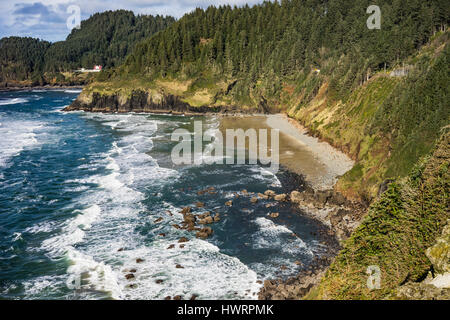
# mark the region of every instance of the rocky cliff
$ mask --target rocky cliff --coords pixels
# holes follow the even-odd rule
[[[83,94],[70,105],[62,111],[75,111],[80,110],[89,112],[124,113],[128,112],[147,113],[197,114],[218,113],[226,113],[230,114],[246,112],[246,110],[232,105],[222,105],[210,106],[206,105],[200,106],[192,106],[187,102],[183,101],[181,97],[170,93],[160,93],[156,94],[137,89],[132,91],[129,95],[124,95],[118,92],[111,94],[104,94],[97,92],[87,94]],[[258,108],[249,110],[251,112],[265,113],[264,109]]]

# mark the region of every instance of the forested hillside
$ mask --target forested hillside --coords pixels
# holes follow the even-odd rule
[[[37,85],[52,82],[62,84],[71,84],[70,81],[76,81],[83,82],[86,77],[72,75],[71,71],[81,68],[91,68],[97,64],[109,68],[120,64],[138,42],[164,29],[176,20],[171,17],[136,15],[130,11],[120,10],[94,14],[91,18],[81,22],[81,29],[74,29],[65,41],[51,43],[37,39],[16,37],[4,38],[0,40],[0,82],[10,82],[13,86],[15,82],[25,81],[25,85]]]
[[[369,16],[365,11],[373,2],[366,0],[351,1],[287,0],[279,2],[268,2],[251,7],[233,8],[229,6],[211,7],[188,14],[165,30],[138,44],[122,65],[102,74],[94,84],[85,89],[79,100],[92,103],[92,94],[109,95],[120,94],[125,101],[136,90],[146,91],[159,102],[161,95],[173,94],[191,106],[237,106],[242,110],[274,112],[283,111],[307,126],[312,132],[348,153],[357,161],[356,167],[339,181],[338,188],[349,196],[369,202],[376,196],[380,184],[385,180],[407,175],[412,165],[431,150],[439,134],[439,129],[449,121],[448,94],[448,37],[449,7],[444,0],[425,1],[414,0],[376,1],[381,10],[381,30],[369,30],[365,24]]]

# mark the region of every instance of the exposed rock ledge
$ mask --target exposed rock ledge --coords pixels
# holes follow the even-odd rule
[[[193,107],[186,102],[182,101],[180,97],[170,94],[161,94],[153,95],[148,92],[140,90],[135,90],[129,96],[125,97],[119,94],[101,94],[97,92],[90,94],[83,93],[69,106],[62,111],[80,111],[91,112],[122,113],[132,112],[141,113],[166,113],[191,115],[213,113],[242,113],[246,111],[236,106],[207,106]],[[248,112],[263,112],[264,110],[253,109]]]

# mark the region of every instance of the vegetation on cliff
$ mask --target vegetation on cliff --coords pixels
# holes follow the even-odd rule
[[[327,272],[319,287],[313,290],[307,298],[336,299],[372,299],[389,298],[397,287],[408,282],[414,282],[422,280],[432,271],[432,264],[426,255],[426,250],[434,245],[436,238],[440,235],[449,217],[450,163],[450,129],[446,127],[432,155],[424,158],[415,166],[408,178],[390,185],[387,191],[371,207],[367,216],[360,226],[344,244],[344,247]],[[370,290],[366,285],[368,276],[366,272],[367,268],[373,265],[379,266],[381,273],[381,288],[377,290]]]

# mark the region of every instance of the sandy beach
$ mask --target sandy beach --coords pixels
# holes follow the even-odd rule
[[[322,190],[331,189],[337,181],[338,177],[344,174],[353,167],[354,163],[349,157],[329,144],[307,134],[307,130],[297,123],[294,124],[287,116],[280,114],[274,115],[258,115],[250,116],[244,115],[229,117],[222,117],[220,126],[222,131],[229,129],[236,129],[240,128],[246,130],[251,128],[256,129],[276,129],[280,130],[280,164],[293,172],[303,175],[308,183],[316,190]]]

